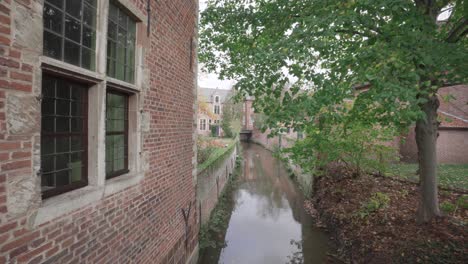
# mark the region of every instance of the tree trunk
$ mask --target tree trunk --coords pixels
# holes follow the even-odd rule
[[[439,101],[436,95],[423,96],[428,100],[426,103],[420,105],[421,109],[426,114],[426,118],[417,121],[415,130],[416,136],[416,140],[418,151],[420,187],[420,201],[417,214],[417,221],[420,223],[430,222],[434,217],[440,216],[438,196],[437,175],[437,162],[436,145],[438,134],[438,129],[437,110],[439,106]]]

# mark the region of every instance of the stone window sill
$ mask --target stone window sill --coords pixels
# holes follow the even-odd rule
[[[144,175],[143,173],[129,173],[124,175],[116,177],[105,182],[105,186],[88,186],[43,200],[41,205],[33,222],[33,226],[38,226],[59,217],[63,216],[76,210],[89,205],[111,195],[119,192],[125,189],[138,184],[143,179]]]
[[[97,201],[103,197],[103,193],[104,189],[102,187],[94,186],[88,186],[75,190],[56,196],[48,198],[42,201],[42,204],[38,210],[37,214],[34,221],[34,226],[38,226],[42,224],[69,213],[75,210]]]
[[[132,186],[137,184],[143,179],[144,175],[142,172],[138,173],[133,173],[131,172],[108,180],[107,179],[104,188],[104,197],[106,197],[113,194],[121,191]]]

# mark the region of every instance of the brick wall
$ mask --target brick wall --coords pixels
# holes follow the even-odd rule
[[[138,118],[142,120],[141,128],[136,128],[141,138],[141,162],[144,169],[143,178],[125,188],[110,195],[105,195],[106,187],[95,186],[102,190],[95,199],[83,206],[62,214],[55,212],[58,217],[42,222],[37,222],[42,209],[46,204],[52,209],[65,207],[40,198],[40,179],[37,175],[40,165],[40,108],[42,63],[42,16],[43,0],[2,0],[0,4],[0,263],[184,263],[196,247],[198,231],[195,188],[196,178],[196,158],[194,145],[196,137],[196,63],[195,52],[189,50],[196,36],[196,26],[198,6],[198,0],[176,0],[150,1],[152,10],[150,39],[139,34],[138,39],[144,47],[142,65],[146,85],[141,89]],[[146,0],[121,0],[129,3],[146,17]],[[188,239],[186,240],[185,223],[182,211],[191,207],[189,218]],[[146,18],[138,26],[146,33]]]
[[[468,129],[464,128],[459,128],[455,129],[451,128],[439,128],[439,136],[437,140],[437,162],[440,164],[468,164]],[[400,146],[400,153],[402,161],[412,163],[417,163],[417,145],[416,145],[414,128],[411,128],[403,143]]]

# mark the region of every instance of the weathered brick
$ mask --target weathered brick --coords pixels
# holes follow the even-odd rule
[[[0,66],[5,66],[13,68],[19,68],[20,64],[20,63],[14,60],[8,58],[0,57]]]
[[[8,223],[0,226],[0,234],[3,233],[7,232],[11,230],[12,230],[18,226],[17,222],[10,222],[12,223]]]
[[[33,81],[32,80],[32,74],[26,74],[14,72],[11,72],[10,75],[11,78],[13,79],[29,82]]]
[[[21,143],[19,142],[0,142],[0,151],[7,151],[20,148],[21,147]]]
[[[7,252],[13,249],[21,247],[23,245],[27,245],[31,240],[36,238],[39,234],[39,232],[37,231],[21,237],[2,246],[0,250],[2,252]],[[22,253],[21,251],[20,255]]]
[[[31,167],[31,160],[23,160],[19,161],[15,161],[6,163],[1,165],[2,172],[3,171],[15,170],[19,169]]]
[[[13,152],[12,154],[12,158],[15,159],[26,158],[31,157],[31,152],[27,151],[23,151],[21,152]]]

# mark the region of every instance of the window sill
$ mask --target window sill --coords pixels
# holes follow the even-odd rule
[[[107,84],[117,89],[125,91],[137,92],[141,90],[135,85],[136,84],[126,82],[112,77],[107,76],[106,78]]]
[[[71,64],[52,58],[45,56],[41,56],[40,61],[41,59],[41,65],[43,69],[50,73],[55,73],[67,78],[76,79],[89,83],[98,83],[104,80],[104,75],[98,73],[75,65]]]
[[[38,226],[49,221],[59,217],[67,214],[75,210],[83,207],[99,200],[103,197],[103,188],[95,186],[88,186],[75,190],[56,196],[48,198],[43,200],[41,205],[34,220],[34,226]]]
[[[126,174],[112,178],[113,179],[106,180],[104,188],[104,197],[106,197],[121,191],[137,184],[144,178],[144,173],[140,172],[141,173],[133,173],[131,172]]]
[[[76,210],[89,205],[102,199],[103,198],[119,192],[123,190],[138,184],[144,177],[144,173],[140,172],[141,173],[128,173],[111,179],[106,181],[104,186],[88,186],[62,194],[42,200],[42,204],[38,210],[37,214],[33,222],[35,227],[59,217],[63,216]]]

